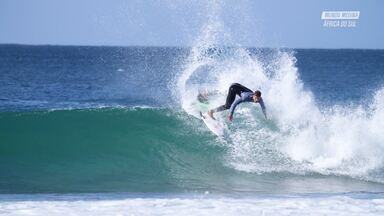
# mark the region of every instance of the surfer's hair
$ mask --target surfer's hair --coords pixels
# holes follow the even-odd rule
[[[258,90],[257,89],[254,93],[257,97],[261,97],[261,92]]]

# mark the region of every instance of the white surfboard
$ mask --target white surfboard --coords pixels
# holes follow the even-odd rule
[[[215,120],[210,117],[206,114],[204,114],[201,112],[200,111],[200,115],[203,121],[211,132],[220,137],[223,137],[224,135],[225,130],[225,126],[221,121]]]
[[[216,91],[212,91],[214,92],[207,93],[204,96],[200,97],[202,95],[198,95],[196,99],[193,103],[194,110],[197,111],[194,116],[196,117],[200,116],[204,123],[210,131],[214,134],[219,137],[224,137],[227,128],[225,124],[220,117],[218,115],[216,120],[210,117],[207,112],[213,107],[217,105],[215,103],[218,98],[218,95]]]

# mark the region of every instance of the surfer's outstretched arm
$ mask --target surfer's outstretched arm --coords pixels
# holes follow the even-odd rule
[[[233,118],[233,114],[238,104],[242,103],[243,102],[244,102],[242,98],[238,98],[238,100],[237,98],[231,106],[230,109],[230,113],[228,117],[231,122]]]
[[[260,104],[260,105],[263,113],[266,119],[269,119],[267,117],[266,108],[263,100],[261,98],[261,101],[260,99],[258,103]]]

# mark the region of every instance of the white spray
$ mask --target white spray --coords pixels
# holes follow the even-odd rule
[[[384,176],[378,171],[383,168],[384,156],[384,89],[378,90],[374,98],[370,99],[371,107],[365,109],[361,106],[349,107],[334,106],[322,111],[315,102],[313,94],[304,88],[296,67],[296,59],[291,52],[275,51],[273,59],[263,60],[262,56],[253,55],[246,49],[233,42],[220,18],[220,5],[215,0],[211,5],[213,13],[209,20],[202,28],[201,32],[186,61],[184,69],[178,78],[177,85],[182,107],[188,113],[194,115],[190,106],[191,102],[195,99],[200,88],[219,90],[224,96],[220,98],[222,104],[229,85],[235,81],[255,90],[260,89],[265,102],[270,120],[263,119],[259,106],[250,103],[239,106],[235,115],[235,122],[229,123],[231,132],[226,141],[229,153],[226,160],[231,167],[242,171],[262,173],[269,172],[285,172],[300,173],[315,172],[327,175],[345,175],[363,179],[384,182]],[[220,115],[227,115],[223,111]]]

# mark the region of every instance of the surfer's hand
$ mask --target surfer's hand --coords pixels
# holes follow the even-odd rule
[[[228,116],[229,121],[232,121],[233,120],[233,116],[231,115]]]

